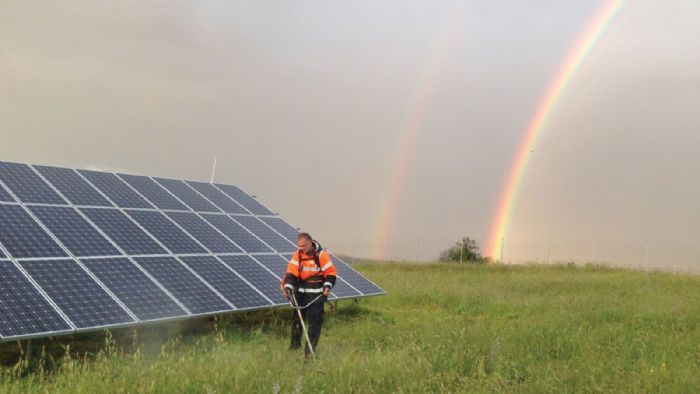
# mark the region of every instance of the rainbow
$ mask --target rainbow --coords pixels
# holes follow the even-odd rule
[[[507,232],[516,201],[526,173],[532,151],[540,139],[554,110],[570,82],[606,28],[625,4],[627,0],[608,0],[601,5],[591,21],[579,36],[565,58],[557,73],[550,83],[526,131],[511,167],[493,219],[486,249],[487,255],[500,260],[502,251],[502,242]]]
[[[410,164],[419,141],[423,123],[430,108],[432,98],[434,93],[435,81],[438,77],[441,65],[446,57],[450,54],[450,50],[458,37],[458,28],[466,9],[467,2],[458,2],[456,8],[449,13],[448,17],[428,56],[429,60],[418,82],[416,91],[407,109],[406,121],[402,128],[401,137],[393,153],[389,155],[392,159],[389,165],[384,189],[381,195],[377,218],[374,222],[373,228],[375,244],[373,254],[374,259],[382,259],[386,257],[388,238],[393,232],[402,196],[402,190],[410,168]]]

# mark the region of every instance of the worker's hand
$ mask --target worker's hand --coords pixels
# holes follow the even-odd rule
[[[330,287],[325,287],[323,288],[323,292],[322,294],[326,297],[328,297],[329,296],[331,291]]]
[[[286,288],[284,293],[287,300],[291,300],[292,296],[292,290],[287,288]]]

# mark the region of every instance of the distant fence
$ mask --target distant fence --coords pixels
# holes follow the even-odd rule
[[[562,262],[587,263],[604,263],[612,265],[639,268],[660,268],[668,270],[700,272],[700,244],[675,244],[626,242],[597,240],[575,241],[548,238],[544,239],[503,239],[503,264],[517,264],[529,262],[551,263]],[[425,262],[437,260],[441,251],[455,245],[455,240],[438,240],[394,241],[386,239],[382,241],[340,240],[326,240],[322,242],[334,252],[358,258],[373,258],[377,250],[386,250],[385,259],[399,261]],[[475,239],[481,247],[485,244],[484,239]]]

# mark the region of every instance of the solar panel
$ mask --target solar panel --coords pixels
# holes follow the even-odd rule
[[[145,232],[128,217],[122,212],[116,209],[90,208],[82,208],[81,211],[117,244],[122,249],[127,253],[131,255],[162,254],[167,254],[167,252]]]
[[[235,214],[250,214],[247,210],[233,200],[224,193],[211,184],[200,182],[187,181],[189,182],[185,182],[225,212]]]
[[[67,259],[60,260],[41,260],[23,261],[19,264],[28,272],[37,283],[65,314],[77,328],[85,329],[134,322],[133,318],[95,281],[73,260]]]
[[[251,257],[246,255],[233,255],[231,256],[222,256],[221,259],[232,269],[251,283],[255,283],[258,289],[275,304],[285,304],[286,301],[281,292],[279,286],[280,277],[275,275],[264,267]]]
[[[77,170],[83,176],[103,193],[113,202],[119,207],[126,208],[154,208],[149,203],[136,192],[114,174],[102,172],[83,170]]]
[[[87,259],[81,260],[86,267],[142,321],[154,320],[186,316],[187,312],[177,304],[175,300],[170,296],[133,263],[126,258],[106,258],[104,259]]]
[[[78,174],[75,170],[63,168],[44,166],[34,166],[34,168],[56,188],[64,196],[74,205],[97,206],[112,206],[112,204]]]
[[[226,215],[204,214],[201,216],[229,238],[236,241],[236,243],[248,253],[265,253],[272,252],[274,251],[254,235],[238,223]]]
[[[217,258],[209,256],[199,256],[195,257],[182,257],[184,263],[199,275],[235,306],[240,309],[251,308],[257,308],[271,305],[271,303],[253,287],[248,284],[235,273],[229,269],[221,262]]]
[[[165,189],[149,177],[132,175],[118,174],[119,177],[135,189],[155,206],[161,209],[184,210],[189,210],[189,208],[183,204],[174,197]]]
[[[288,304],[278,288],[291,254],[296,250],[297,230],[236,186],[101,172],[0,162],[0,340],[56,335],[156,321],[270,307]],[[380,288],[337,258],[339,276],[331,298],[351,298],[384,293]]]
[[[292,252],[297,249],[295,244],[281,236],[257,218],[250,216],[230,216],[236,221],[278,252]]]
[[[255,199],[236,186],[232,185],[219,184],[215,184],[216,187],[233,199],[252,213],[256,215],[267,215],[274,216],[275,214],[260,203]]]
[[[82,217],[78,211],[70,207],[36,206],[28,207],[34,214],[60,241],[75,256],[113,256],[121,253],[86,220]]]
[[[62,249],[20,205],[0,205],[0,241],[12,257],[19,258],[46,257],[64,257],[68,255]]]
[[[154,178],[159,184],[167,189],[187,205],[193,210],[201,212],[221,212],[221,210],[212,204],[184,182],[177,180],[162,178]]]
[[[66,201],[62,198],[38,175],[26,164],[0,162],[0,179],[22,202],[29,203],[60,204],[66,204]]]
[[[176,259],[172,257],[142,257],[135,260],[157,280],[183,304],[187,308],[194,314],[202,314],[231,311],[232,309],[229,305],[206,284],[186,268]]]
[[[0,263],[0,304],[0,335],[4,340],[9,338],[36,335],[48,335],[58,333],[67,333],[72,331],[71,327],[40,293],[12,262],[3,259]]]
[[[160,242],[173,253],[178,254],[187,254],[206,253],[206,251],[193,239],[169,220],[163,213],[152,211],[144,211],[128,210],[127,213]]]
[[[166,214],[192,236],[196,239],[210,251],[214,253],[241,253],[242,251],[224,235],[218,231],[203,219],[196,214],[185,212],[169,212]]]

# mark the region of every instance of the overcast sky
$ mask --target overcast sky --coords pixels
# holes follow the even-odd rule
[[[100,169],[207,181],[214,157],[218,157],[217,181],[241,185],[296,225],[304,228],[336,250],[370,256],[375,242],[390,242],[389,256],[416,255],[422,239],[424,256],[432,256],[464,235],[484,242],[513,156],[542,95],[568,50],[603,2],[588,0],[363,1],[2,1],[0,15],[0,160]],[[700,250],[700,112],[700,2],[693,0],[630,0],[603,35],[565,92],[533,156],[507,238],[525,244],[551,238],[567,242],[654,243]],[[416,154],[409,157],[398,203],[388,208],[397,221],[388,234],[375,234],[395,153],[408,126],[418,127]],[[510,258],[531,258],[513,246]]]

